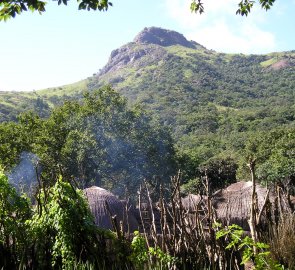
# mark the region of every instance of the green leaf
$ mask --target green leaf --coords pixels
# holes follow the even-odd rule
[[[256,245],[258,248],[263,249],[268,249],[269,247],[269,245],[265,243],[259,242],[257,242]]]

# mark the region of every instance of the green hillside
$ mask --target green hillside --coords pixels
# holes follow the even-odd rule
[[[80,98],[83,91],[96,89],[107,84],[111,85],[133,103],[138,103],[158,114],[165,123],[170,124],[174,122],[183,121],[183,116],[197,112],[201,106],[214,106],[219,113],[227,111],[234,111],[240,115],[252,116],[263,111],[279,114],[286,110],[294,112],[295,52],[283,52],[264,55],[226,54],[209,50],[194,42],[189,42],[185,46],[173,40],[165,46],[156,44],[148,40],[144,40],[144,34],[152,29],[155,33],[158,28],[148,28],[140,33],[135,41],[127,44],[118,49],[113,51],[107,64],[98,74],[85,80],[69,85],[30,92],[0,92],[1,116],[1,121],[12,119],[20,112],[28,109],[37,110],[40,106],[45,108],[47,103],[49,108],[62,103],[65,99]],[[162,40],[169,39],[169,31],[163,31],[154,35],[162,35]]]
[[[52,107],[60,105],[66,100],[80,99],[85,90],[92,91],[106,85],[110,85],[129,100],[129,104],[138,104],[157,118],[161,125],[170,130],[175,141],[176,148],[183,162],[182,167],[193,162],[195,170],[203,163],[213,158],[226,157],[235,157],[245,146],[246,141],[254,134],[261,132],[267,132],[279,128],[294,128],[295,112],[295,51],[274,53],[262,55],[226,54],[209,50],[195,42],[186,40],[182,35],[173,31],[153,27],[146,28],[131,42],[113,51],[107,64],[97,74],[78,83],[60,87],[46,89],[28,93],[22,92],[0,92],[0,121],[15,120],[18,113],[28,110],[33,110],[43,117],[48,116]],[[188,178],[193,177],[194,170],[189,173]]]

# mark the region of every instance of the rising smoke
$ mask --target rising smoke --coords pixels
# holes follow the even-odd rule
[[[14,167],[11,171],[11,172],[8,176],[9,182],[16,188],[18,192],[22,192],[26,193],[30,196],[37,185],[37,172],[39,171],[38,164],[39,158],[34,154],[29,152],[23,151],[20,156],[20,160],[19,164]]]

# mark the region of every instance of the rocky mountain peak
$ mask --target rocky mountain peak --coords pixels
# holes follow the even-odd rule
[[[181,34],[175,31],[169,30],[164,29],[156,27],[146,27],[134,38],[134,42],[136,43],[147,44],[156,44],[162,46],[180,45],[183,46],[191,48],[196,48],[197,44],[197,43],[193,41],[189,41]]]
[[[149,64],[156,63],[169,53],[163,48],[174,45],[178,45],[194,49],[206,49],[203,46],[193,41],[189,41],[181,34],[175,31],[169,30],[164,29],[156,27],[146,27],[134,38],[133,42],[128,43],[119,48],[112,51],[108,62],[105,67],[100,70],[99,75],[102,75],[108,72],[113,72],[125,66],[130,64],[137,67],[137,68],[149,65]]]

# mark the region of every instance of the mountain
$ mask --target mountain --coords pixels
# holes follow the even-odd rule
[[[160,28],[154,27],[149,27],[151,28],[146,28],[142,31],[134,38],[134,42],[140,44],[154,44],[166,47],[174,45],[179,45],[190,48],[195,48],[196,46],[200,46],[200,45],[193,41],[189,41],[181,34],[175,31],[168,30]]]
[[[130,105],[138,104],[146,109],[157,121],[162,127],[170,130],[173,137],[178,166],[182,169],[184,181],[194,180],[204,163],[211,164],[210,168],[215,168],[219,175],[222,167],[222,177],[231,178],[237,167],[238,160],[245,155],[249,139],[265,138],[270,134],[285,134],[286,138],[294,134],[295,122],[295,51],[279,52],[261,55],[225,54],[208,49],[194,41],[190,41],[177,32],[154,27],[144,29],[130,42],[117,49],[113,50],[106,65],[96,74],[82,81],[70,85],[30,92],[0,92],[0,121],[16,120],[17,113],[32,109],[42,117],[47,117],[53,107],[61,105],[65,100],[80,99],[85,90],[92,91],[108,84],[128,99]],[[244,179],[250,174],[240,166],[240,177]]]
[[[95,89],[109,83],[132,102],[140,104],[158,116],[163,124],[171,127],[176,139],[182,138],[184,134],[200,135],[209,133],[269,129],[284,124],[294,124],[295,76],[295,51],[283,52],[264,55],[251,55],[219,53],[208,49],[197,43],[186,39],[179,33],[159,28],[145,28],[133,41],[112,52],[108,62],[100,72],[91,78],[89,78],[88,89]]]
[[[196,42],[187,40],[182,34],[176,32],[155,27],[144,28],[133,41],[117,49],[113,50],[106,65],[96,74],[78,83],[70,85],[27,93],[21,92],[0,92],[0,117],[1,121],[10,120],[15,120],[18,113],[27,109],[35,110],[42,116],[46,116],[51,107],[59,105],[66,99],[77,99],[81,97],[83,91],[96,89],[106,84],[110,84],[132,103],[138,103],[160,119],[161,123],[170,128],[179,144],[188,148],[197,144],[196,138],[215,136],[226,136],[238,133],[238,137],[248,131],[269,130],[278,126],[294,126],[295,112],[295,51],[282,52],[260,55],[226,54],[213,51]]]

